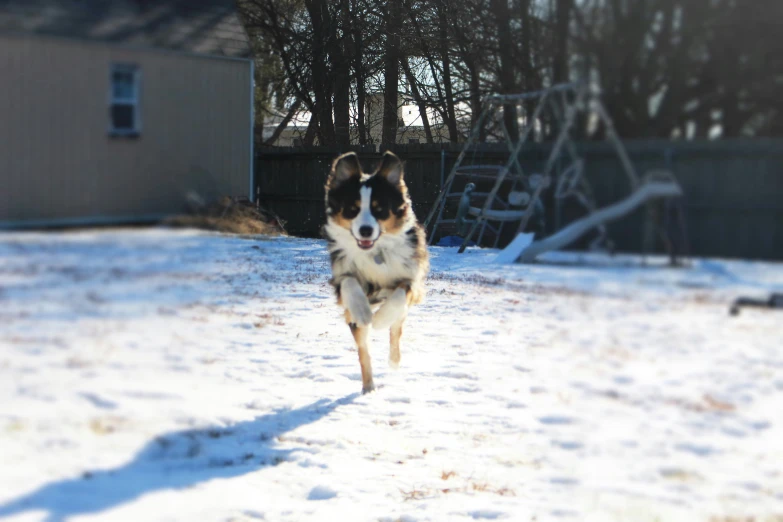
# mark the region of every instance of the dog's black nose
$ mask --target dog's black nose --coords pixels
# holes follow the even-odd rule
[[[373,228],[370,226],[361,226],[359,229],[359,233],[362,237],[367,238],[372,236],[373,232]]]

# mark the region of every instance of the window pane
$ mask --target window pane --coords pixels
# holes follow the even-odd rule
[[[112,127],[116,130],[135,130],[135,116],[134,105],[128,104],[113,104],[111,108]]]
[[[112,73],[112,91],[114,99],[130,99],[135,97],[135,90],[134,73],[130,71],[123,71],[119,70]]]

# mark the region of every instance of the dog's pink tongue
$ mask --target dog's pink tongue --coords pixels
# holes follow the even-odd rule
[[[373,241],[371,240],[359,240],[358,242],[361,248],[368,248],[372,246],[373,245]]]

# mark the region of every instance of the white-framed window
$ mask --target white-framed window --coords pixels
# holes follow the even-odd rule
[[[140,69],[134,64],[113,64],[111,68],[110,85],[109,132],[113,135],[138,135],[141,129],[140,112]]]

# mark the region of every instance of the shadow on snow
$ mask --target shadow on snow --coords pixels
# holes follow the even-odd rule
[[[291,454],[298,451],[311,451],[305,448],[279,449],[274,448],[275,439],[281,435],[324,418],[340,406],[352,403],[359,394],[353,394],[333,401],[323,399],[297,409],[282,410],[224,428],[208,428],[178,431],[159,436],[148,443],[129,463],[115,469],[85,472],[79,477],[50,483],[28,494],[0,506],[0,518],[30,511],[44,510],[48,512],[47,522],[63,521],[72,516],[98,513],[115,507],[156,491],[187,488],[212,479],[236,477],[289,460]]]

